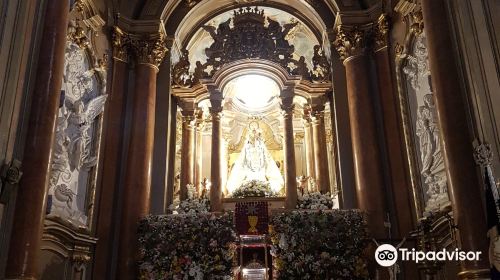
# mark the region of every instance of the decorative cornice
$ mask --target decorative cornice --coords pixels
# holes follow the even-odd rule
[[[126,62],[130,51],[132,51],[136,58],[138,64],[143,64],[150,65],[158,71],[159,70],[159,66],[163,60],[170,46],[171,41],[167,39],[164,23],[160,20],[134,20],[118,15],[117,18],[117,26],[114,31],[113,36],[114,56],[115,58]]]
[[[365,51],[367,46],[367,42],[371,34],[371,30],[367,28],[368,29],[362,29],[357,26],[338,25],[337,28],[336,37],[333,43],[339,54],[341,60],[345,63],[347,59],[358,56],[363,55]]]

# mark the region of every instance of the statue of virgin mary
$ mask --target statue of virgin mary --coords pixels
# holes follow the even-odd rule
[[[262,133],[255,121],[249,124],[249,130],[245,140],[245,143],[240,154],[236,160],[231,170],[226,187],[228,192],[231,193],[237,189],[245,182],[253,180],[264,181],[269,182],[271,190],[278,193],[282,188],[284,184],[283,178],[277,165],[267,149],[262,137]]]

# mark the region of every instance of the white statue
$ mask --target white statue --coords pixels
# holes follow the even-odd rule
[[[226,185],[227,190],[230,194],[240,187],[244,182],[254,180],[269,182],[271,190],[278,193],[283,187],[284,183],[283,178],[277,165],[267,149],[262,137],[262,133],[256,122],[251,122],[248,128],[248,132],[245,143],[239,156],[232,167],[231,172]]]
[[[69,132],[70,143],[69,148],[70,164],[71,170],[79,170],[83,167],[87,168],[96,165],[96,157],[90,157],[90,155],[88,147],[91,140],[88,133],[94,119],[103,112],[107,95],[102,95],[93,99],[85,106],[82,100],[78,100],[73,104],[74,110],[69,117],[68,121],[72,129]]]
[[[446,180],[441,169],[443,169],[444,163],[442,153],[440,147],[439,129],[436,122],[435,108],[432,94],[427,94],[423,96],[423,105],[419,106],[416,125],[416,133],[419,139],[420,154],[422,163],[421,172],[424,182],[428,186],[427,193],[430,203],[447,200],[447,195]]]

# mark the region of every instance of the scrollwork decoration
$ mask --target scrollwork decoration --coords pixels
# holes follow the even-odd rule
[[[299,23],[293,22],[282,25],[278,22],[264,15],[264,11],[255,7],[245,7],[235,11],[233,17],[221,23],[217,27],[209,25],[201,26],[210,35],[214,42],[204,50],[208,60],[203,64],[198,61],[193,74],[189,73],[190,65],[187,50],[183,50],[180,60],[173,68],[173,75],[174,85],[178,87],[190,87],[198,83],[200,79],[210,77],[226,63],[242,59],[256,58],[269,60],[279,64],[291,74],[300,75],[305,79],[320,82],[328,80],[330,75],[330,64],[320,46],[314,46],[313,70],[309,70],[303,56],[298,59],[293,59],[294,47],[286,38]]]

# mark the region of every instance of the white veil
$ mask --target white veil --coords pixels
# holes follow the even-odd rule
[[[242,185],[246,181],[252,180],[269,181],[271,190],[278,193],[282,188],[284,184],[283,178],[277,165],[266,147],[264,142],[260,136],[260,132],[252,131],[247,136],[244,145],[240,154],[236,160],[231,170],[226,186],[228,193],[232,193]],[[253,142],[250,139],[251,133],[255,133]]]

